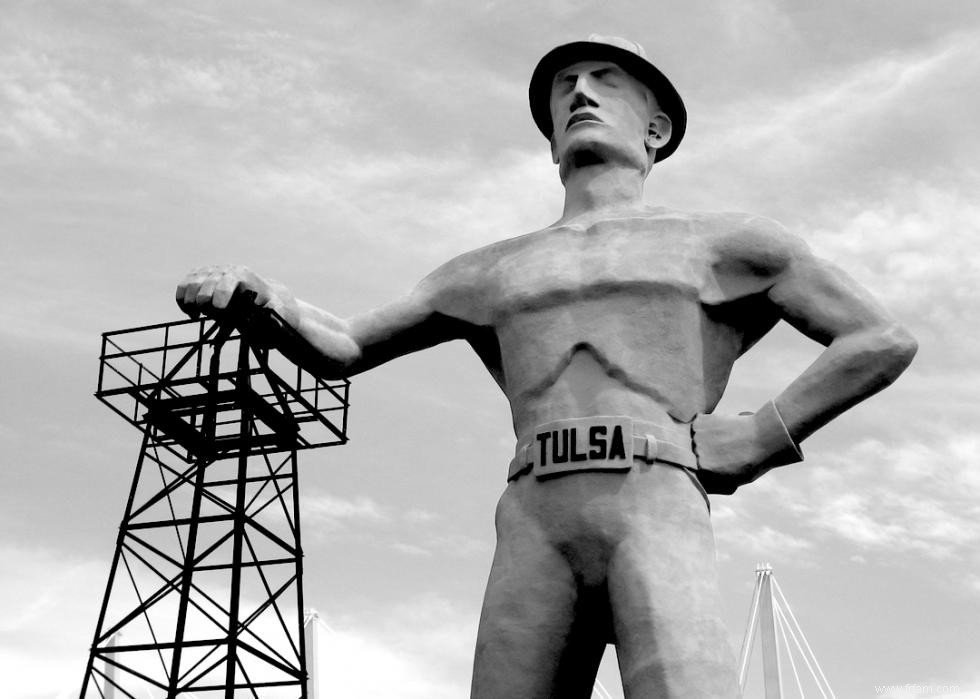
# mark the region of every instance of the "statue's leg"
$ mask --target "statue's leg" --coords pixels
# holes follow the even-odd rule
[[[588,628],[588,615],[579,615],[579,622],[575,624],[581,601],[575,578],[566,559],[531,521],[506,515],[498,517],[498,539],[479,626],[472,685],[472,699],[588,699],[606,643],[605,637]]]
[[[631,528],[610,562],[608,582],[620,670],[627,699],[660,698],[736,699],[739,695],[734,654],[721,615],[713,536],[707,510],[700,494],[682,471],[668,467],[646,473],[657,487],[649,492],[648,511],[634,518]]]

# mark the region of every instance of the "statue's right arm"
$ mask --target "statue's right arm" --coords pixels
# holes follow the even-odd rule
[[[263,278],[243,266],[216,266],[200,268],[189,273],[176,288],[176,300],[179,307],[190,316],[221,314],[235,296],[247,291],[255,292],[254,305],[275,311],[300,336],[278,347],[287,357],[327,378],[346,377],[366,370],[392,359],[439,343],[464,336],[465,324],[434,311],[431,285],[421,285],[401,299],[347,320],[337,317],[311,304],[295,298],[283,284]]]

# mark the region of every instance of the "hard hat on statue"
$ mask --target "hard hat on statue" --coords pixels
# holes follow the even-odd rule
[[[647,60],[643,47],[637,43],[618,37],[609,37],[592,34],[587,41],[578,41],[558,46],[547,53],[538,63],[532,75],[529,87],[529,102],[534,121],[545,137],[551,139],[553,132],[553,126],[550,105],[553,78],[558,72],[568,66],[583,61],[608,61],[616,64],[651,90],[661,110],[671,119],[672,135],[669,142],[656,153],[656,162],[661,161],[670,156],[678,147],[686,130],[687,113],[683,101],[674,86],[660,70]]]

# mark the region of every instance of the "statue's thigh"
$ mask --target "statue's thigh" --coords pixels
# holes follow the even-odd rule
[[[574,626],[578,594],[575,579],[565,558],[532,527],[523,534],[499,538],[485,597],[478,634],[471,697],[475,699],[549,699],[561,687],[569,685],[570,673],[576,676],[574,687],[587,686],[581,697],[587,699],[605,644],[604,639],[591,637]],[[578,693],[566,694],[567,699],[577,699]]]
[[[721,619],[713,537],[707,517],[695,513],[686,521],[675,513],[634,532],[618,547],[609,567],[608,586],[620,669],[627,699],[642,697],[673,698],[732,699],[738,696],[735,660],[726,629]]]

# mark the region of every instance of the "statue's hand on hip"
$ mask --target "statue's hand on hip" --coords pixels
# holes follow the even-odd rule
[[[802,454],[783,424],[772,402],[756,412],[737,415],[698,414],[692,425],[693,446],[698,462],[697,476],[708,493],[731,494],[739,487],[755,480],[772,468],[802,460]]]

